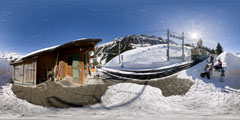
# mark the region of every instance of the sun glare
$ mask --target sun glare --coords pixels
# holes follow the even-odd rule
[[[197,33],[192,33],[191,36],[192,39],[197,39],[198,35]]]

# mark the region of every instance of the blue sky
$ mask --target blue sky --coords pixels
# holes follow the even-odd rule
[[[180,33],[185,31],[187,42],[191,43],[195,43],[197,39],[192,39],[191,36],[194,32],[198,37],[203,39],[204,45],[215,48],[217,42],[220,42],[226,51],[235,52],[239,52],[240,39],[240,1],[236,0],[153,0],[0,0],[0,51],[16,52],[21,54],[25,54],[32,51],[43,48],[60,44],[80,38],[102,38],[104,42],[110,41],[117,37],[127,36],[125,35],[140,33],[164,37],[167,35],[161,30],[165,30],[168,28],[172,31]]]

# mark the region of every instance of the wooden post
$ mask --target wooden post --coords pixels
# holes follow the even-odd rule
[[[57,73],[58,66],[59,56],[59,51],[57,54],[55,63],[54,68],[54,78],[56,78],[58,74]]]
[[[13,74],[12,81],[10,81],[14,83],[15,81],[15,76],[16,78],[15,73],[15,65],[13,65]]]
[[[35,65],[34,68],[35,69],[34,72],[34,85],[38,84],[37,83],[37,60],[35,59],[33,64]]]
[[[120,40],[119,39],[118,43],[119,41],[118,46],[119,51],[118,49],[119,61],[119,65],[121,62],[120,58],[121,60],[120,53]]]
[[[24,85],[24,61],[22,65],[21,77],[22,79],[21,78],[22,82],[22,85]]]
[[[184,62],[184,56],[185,58],[184,51],[184,32],[182,32],[182,58]]]
[[[169,29],[167,29],[167,61],[169,61],[169,42],[170,42],[169,38],[170,32],[169,34]]]

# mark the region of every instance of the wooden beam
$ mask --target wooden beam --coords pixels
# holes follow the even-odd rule
[[[54,68],[54,77],[56,78],[58,74],[57,73],[58,66],[59,56],[59,51],[57,54],[55,63]]]

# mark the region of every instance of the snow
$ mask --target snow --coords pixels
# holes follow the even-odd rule
[[[226,74],[230,76],[230,75],[235,76],[240,76],[240,64],[239,66],[240,61],[240,57],[239,57],[235,55],[230,53],[225,52],[223,53],[216,58],[216,59],[220,59],[223,63],[223,67],[225,67]]]
[[[55,49],[61,46],[63,46],[61,45],[56,45],[54,46],[45,48],[37,50],[23,56],[16,60],[17,61],[19,61],[23,59],[24,58],[29,57],[36,54],[46,51],[54,50]],[[69,43],[79,41],[87,40],[87,38],[79,38],[81,39],[74,40],[70,42],[67,42]],[[62,44],[64,45],[67,44],[66,42],[65,44]]]
[[[236,53],[236,56],[240,57],[240,53]]]
[[[95,47],[96,56],[101,64],[104,65],[105,65],[106,61],[109,56],[109,54],[116,54],[116,48],[118,48],[118,41],[122,41],[120,42],[125,44],[122,46],[122,50],[126,50],[127,47],[133,48],[146,47],[157,44],[163,44],[167,42],[160,37],[152,36],[151,36],[140,34],[142,35],[128,35],[124,37],[120,37],[116,38],[112,41],[105,43],[99,45]]]
[[[60,46],[58,45],[50,47],[49,47],[42,49],[37,50],[23,56],[16,60],[17,61],[23,60],[22,59],[33,55],[44,51],[52,50]]]
[[[12,85],[10,84],[3,86],[2,87],[0,90],[0,119],[12,118],[15,119],[22,116],[31,116],[35,114],[40,114],[38,113],[45,114],[51,112],[50,109],[46,108],[31,104],[24,100],[18,99],[12,91],[11,88]]]
[[[0,52],[0,58],[3,58],[8,60],[9,61],[16,60],[22,56],[18,54],[13,52]]]
[[[226,74],[224,83],[219,82],[220,73],[214,71],[210,80],[198,76],[202,71],[207,61],[203,61],[202,63],[198,64],[187,70],[185,70],[177,74],[179,78],[189,79],[195,82],[187,94],[183,96],[177,95],[168,97],[164,97],[160,89],[146,85],[141,85],[130,83],[122,83],[111,86],[101,98],[102,103],[97,104],[83,108],[71,108],[67,109],[51,108],[47,108],[33,105],[23,100],[18,99],[11,90],[11,84],[5,84],[0,86],[0,119],[12,118],[13,119],[86,119],[100,119],[104,120],[119,119],[143,120],[146,119],[150,120],[168,119],[216,119],[220,120],[223,119],[227,120],[232,119],[240,119],[240,93],[239,95],[240,87],[240,74]],[[230,53],[222,53],[219,57],[225,64],[226,71],[233,71],[240,67],[240,63],[232,65],[233,63],[239,59]],[[2,79],[10,77],[10,76],[1,73]],[[6,64],[6,61],[0,61],[0,65]],[[231,56],[231,59],[226,58]]]
[[[4,85],[6,83],[11,81],[11,79],[13,72],[13,67],[9,65],[9,61],[3,58],[0,58],[0,85]]]
[[[103,67],[100,69],[104,71],[98,71],[101,72],[106,71],[118,73],[125,74],[130,74],[134,75],[132,74],[137,75],[150,75],[158,73],[162,73],[164,71],[154,72],[149,73],[151,72],[143,73],[138,73],[134,71],[135,72],[127,71],[123,71],[115,69],[108,68],[104,67]],[[161,70],[174,67],[183,65],[191,63],[191,61],[187,61],[187,62],[178,63],[167,66],[162,67],[153,69],[142,69],[138,70],[134,69],[137,71],[141,71],[156,70]],[[132,69],[127,69],[130,70]]]
[[[25,114],[30,115],[34,113],[42,112],[44,113],[48,111],[48,109],[44,108],[39,106],[33,105],[24,100],[18,99],[12,91],[11,89],[12,85],[10,84],[13,73],[13,68],[10,64],[9,66],[9,61],[3,58],[0,58],[0,119],[5,118],[3,119],[10,118],[15,118],[21,116]],[[17,113],[20,112],[20,114]]]
[[[235,73],[233,78],[231,74],[226,74],[224,83],[219,82],[220,73],[214,71],[211,80],[206,79],[200,77],[200,73],[203,72],[203,69],[207,61],[205,61],[187,70],[182,71],[178,75],[179,78],[191,80],[196,83],[192,86],[187,94],[183,96],[175,96],[165,97],[161,95],[161,90],[150,86],[139,85],[130,83],[121,83],[110,87],[102,98],[102,103],[105,107],[110,108],[120,107],[115,114],[120,113],[126,115],[130,114],[131,110],[133,111],[137,111],[137,115],[143,114],[148,115],[157,115],[161,116],[165,114],[172,115],[190,116],[210,116],[215,117],[228,114],[228,115],[238,117],[239,119],[240,107],[240,89],[240,75]],[[235,63],[232,61],[239,61],[239,58],[237,58],[230,53],[224,53],[217,57],[218,60],[220,58],[226,65],[226,70],[232,71],[237,70],[234,68],[240,68],[240,64],[235,64],[235,67],[230,65]]]
[[[130,50],[125,52],[121,54],[123,57],[123,62],[122,62],[124,67],[122,68],[121,69],[121,64],[119,64],[119,56],[114,57],[114,58],[107,63],[106,64],[104,67],[108,68],[117,69],[127,70],[136,69],[149,69],[158,68],[176,64],[181,63],[184,61],[181,59],[170,59],[170,61],[167,61],[166,53],[167,49],[166,44],[161,44],[159,45],[155,45],[146,47],[142,47]],[[173,55],[177,56],[181,56],[182,52],[179,50],[180,46],[178,45],[171,45],[170,48],[170,54]],[[189,61],[191,60],[190,49],[192,48],[186,47],[185,48],[185,61]]]

